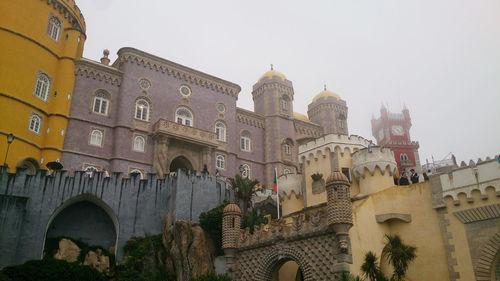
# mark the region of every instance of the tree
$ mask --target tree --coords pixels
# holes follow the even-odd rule
[[[385,245],[382,251],[382,256],[387,259],[387,262],[393,266],[394,270],[393,274],[392,279],[398,281],[403,280],[407,270],[410,262],[416,258],[416,249],[415,247],[404,244],[400,237],[397,235],[391,236],[393,235],[386,234],[385,237],[386,240]]]
[[[375,281],[377,280],[377,276],[381,274],[380,268],[378,264],[378,258],[374,252],[370,251],[366,253],[364,258],[364,262],[361,266],[361,270],[365,276],[366,277],[371,281]]]
[[[252,180],[247,177],[242,177],[239,173],[233,178],[229,179],[233,189],[235,193],[236,201],[243,201],[243,217],[246,217],[247,213],[247,209],[250,201],[252,197],[256,192],[255,186],[258,184],[258,180]]]

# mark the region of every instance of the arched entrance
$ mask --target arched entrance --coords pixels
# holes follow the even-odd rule
[[[171,162],[169,170],[172,172],[175,172],[179,170],[180,169],[186,172],[186,171],[193,170],[193,167],[191,163],[187,158],[183,156],[179,156],[179,157],[174,158]]]
[[[22,160],[17,164],[17,168],[22,168],[26,169],[26,174],[31,175],[35,175],[37,170],[40,169],[40,166],[36,160],[32,158],[26,158]]]
[[[303,281],[303,276],[299,266],[295,261],[289,260],[288,261],[284,261],[274,272],[272,281]]]
[[[108,250],[115,248],[111,252],[116,254],[116,247],[119,229],[118,228],[118,221],[111,208],[102,201],[96,197],[88,194],[85,194],[69,200],[56,210],[49,221],[47,226],[44,244],[44,249],[49,243],[53,243],[54,238],[63,237],[68,237],[86,242],[89,246],[99,246]]]

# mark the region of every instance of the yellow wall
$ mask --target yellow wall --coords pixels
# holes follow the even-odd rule
[[[359,187],[358,189],[360,194],[366,195],[375,193],[380,191],[386,188],[394,185],[394,181],[393,177],[390,172],[390,168],[388,165],[385,169],[384,173],[383,175],[381,169],[380,169],[377,165],[372,176],[369,170],[365,168],[364,172],[364,176],[360,176],[357,182],[359,182]],[[354,195],[355,193],[351,191],[351,195]]]
[[[293,213],[302,210],[304,206],[303,200],[303,196],[301,195],[297,196],[293,190],[289,196],[288,195],[283,198],[279,198],[282,200],[282,216],[285,216],[291,213]]]
[[[6,134],[11,133],[16,137],[9,150],[7,162],[12,171],[18,163],[29,156],[39,162],[44,158],[44,162],[54,161],[60,157],[64,139],[60,130],[66,131],[67,119],[71,101],[67,94],[72,93],[74,85],[74,60],[81,58],[85,39],[85,24],[80,12],[70,0],[57,2],[67,7],[79,22],[74,27],[59,9],[55,9],[53,4],[49,5],[46,1],[18,0],[15,1],[0,1],[0,10],[11,12],[2,14],[0,18],[0,102],[2,106],[0,112],[0,120],[6,121],[0,123],[0,166],[3,162],[7,148]],[[48,99],[46,101],[34,96],[33,92],[38,71],[46,73],[52,80]],[[57,41],[48,36],[46,30],[50,14],[57,16],[63,23],[62,29]],[[33,111],[42,117],[42,124],[40,134],[36,134],[28,130],[30,116]],[[51,132],[46,133],[49,127]],[[57,90],[57,96],[53,96]]]
[[[353,263],[350,268],[352,273],[361,275],[360,269],[365,253],[370,250],[381,256],[385,234],[399,235],[406,244],[417,247],[417,258],[410,264],[407,276],[410,280],[450,280],[448,270],[445,248],[441,232],[438,212],[432,208],[431,191],[429,183],[425,182],[404,187],[394,186],[374,194],[367,198],[353,203],[353,215],[354,225],[350,231],[350,235],[353,254]],[[389,213],[407,214],[411,215],[411,222],[408,223],[398,219],[392,219],[382,223],[376,223],[376,215],[391,214]],[[383,269],[387,275],[392,274],[392,270],[383,262]]]

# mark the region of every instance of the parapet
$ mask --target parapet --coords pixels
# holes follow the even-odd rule
[[[335,134],[330,134],[322,137],[309,142],[300,146],[299,147],[299,163],[303,163],[305,159],[309,159],[311,155],[316,158],[319,151],[324,156],[326,156],[326,150],[333,151],[337,148],[343,153],[346,148],[352,153],[358,150],[368,147],[370,141],[360,136],[354,135],[349,136],[345,135]]]
[[[397,164],[395,161],[393,151],[390,149],[376,146],[372,146],[371,153],[368,148],[362,149],[352,154],[353,172],[354,176],[359,179],[360,177],[364,178],[364,170],[367,169],[373,177],[376,167],[379,167],[383,176],[388,166],[389,167],[390,175],[392,176],[396,170]]]
[[[287,198],[289,199],[293,192],[295,195],[297,197],[302,194],[301,183],[302,185],[302,174],[289,174],[281,176],[278,180],[278,185],[280,197],[280,200]]]
[[[84,17],[79,8],[74,0],[41,0],[47,2],[47,4],[51,5],[63,15],[68,20],[72,23],[73,27],[80,29],[84,34],[86,31],[86,25]]]

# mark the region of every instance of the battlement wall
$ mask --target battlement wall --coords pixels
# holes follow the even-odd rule
[[[356,178],[365,177],[364,169],[367,169],[373,177],[375,170],[377,166],[381,171],[383,175],[388,166],[389,168],[391,178],[396,169],[397,165],[394,158],[394,154],[391,149],[375,146],[370,150],[365,148],[358,151],[352,154],[353,173]]]
[[[348,136],[344,135],[330,134],[322,137],[309,142],[300,146],[299,147],[299,162],[302,163],[312,157],[316,158],[319,152],[324,156],[326,156],[326,150],[333,151],[337,148],[343,153],[346,148],[352,153],[360,149],[368,147],[370,141],[360,136],[354,135]]]

